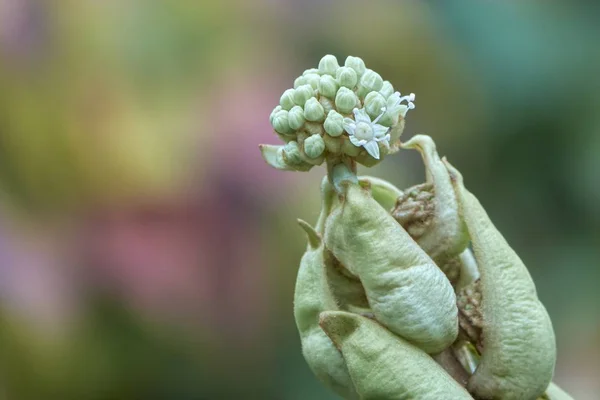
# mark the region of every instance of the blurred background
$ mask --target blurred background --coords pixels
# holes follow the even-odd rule
[[[403,92],[417,93],[416,109],[409,114],[404,139],[421,132],[434,136],[440,152],[462,171],[467,184],[529,268],[555,326],[559,352],[555,380],[577,399],[600,398],[600,78],[600,8],[585,2],[538,1],[525,4],[495,2],[258,0],[151,2],[139,0],[72,1],[0,0],[0,399],[334,399],[313,377],[303,360],[292,313],[293,288],[305,238],[294,219],[316,220],[322,167],[307,173],[285,173],[270,169],[259,156],[258,143],[279,143],[268,122],[269,114],[294,79],[326,54],[359,56]],[[417,152],[401,152],[376,168],[361,172],[385,178],[402,188],[425,180]]]

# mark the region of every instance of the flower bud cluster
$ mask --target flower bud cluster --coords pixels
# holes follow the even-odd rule
[[[285,142],[285,146],[261,146],[264,158],[271,165],[279,169],[304,171],[321,164],[328,157],[339,158],[348,156],[364,166],[373,166],[382,160],[384,156],[397,150],[400,136],[404,128],[404,119],[408,110],[414,108],[414,94],[403,96],[396,92],[389,81],[384,81],[378,73],[366,67],[364,61],[358,57],[348,56],[342,67],[334,55],[326,55],[320,61],[317,68],[308,69],[294,81],[294,87],[284,91],[279,102],[270,115],[270,122],[278,136]]]

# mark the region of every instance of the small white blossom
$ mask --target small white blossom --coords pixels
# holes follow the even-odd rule
[[[390,139],[389,128],[377,123],[384,114],[386,109],[376,118],[372,122],[364,108],[360,109],[354,108],[353,112],[355,119],[348,118],[344,118],[343,125],[344,129],[348,132],[351,143],[357,147],[363,147],[374,159],[380,159],[380,154],[378,142],[383,142],[387,144]]]
[[[408,111],[415,108],[414,102],[416,97],[414,93],[409,93],[411,94],[402,97],[400,92],[395,92],[388,100],[388,110],[393,113],[398,112],[404,117]],[[406,105],[400,104],[405,101],[408,103]]]

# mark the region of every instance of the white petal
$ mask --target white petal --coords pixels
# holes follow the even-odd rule
[[[379,147],[376,141],[372,140],[374,141],[370,141],[364,145],[365,150],[375,159],[379,159],[380,156]]]
[[[390,96],[387,100],[387,104],[388,108],[394,107],[400,103],[400,96],[401,98],[400,92],[396,92]]]
[[[356,125],[355,121],[349,118],[344,118],[343,122],[343,126],[346,131],[350,135],[354,135],[355,129],[356,129]]]
[[[371,119],[370,118],[367,114],[365,109],[364,108],[360,109],[356,109],[355,107],[354,112],[356,122],[362,122],[371,123]]]
[[[391,137],[390,134],[388,134],[382,137],[376,137],[374,140],[378,142],[387,142],[389,141]]]
[[[366,140],[361,140],[357,138],[355,137],[357,136],[350,136],[349,138],[351,142],[354,146],[359,147],[364,145],[367,143]]]
[[[374,136],[377,140],[377,138],[381,138],[388,132],[389,128],[378,124],[373,124],[372,127],[374,132]]]

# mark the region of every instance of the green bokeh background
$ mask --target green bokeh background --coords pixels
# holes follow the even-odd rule
[[[138,0],[78,1],[0,0],[0,399],[334,399],[315,379],[302,359],[292,314],[293,282],[306,239],[294,223],[297,217],[312,221],[318,216],[321,167],[304,174],[273,171],[260,159],[257,143],[278,143],[267,121],[281,94],[305,68],[315,67],[323,54],[359,56],[402,92],[415,92],[417,108],[409,113],[404,139],[421,132],[435,137],[439,151],[464,173],[466,183],[529,268],[555,326],[559,350],[555,380],[578,399],[597,399],[600,392],[600,147],[600,9],[585,2],[504,2],[253,0],[154,2]],[[364,174],[381,176],[402,188],[424,180],[419,155],[403,151]]]

